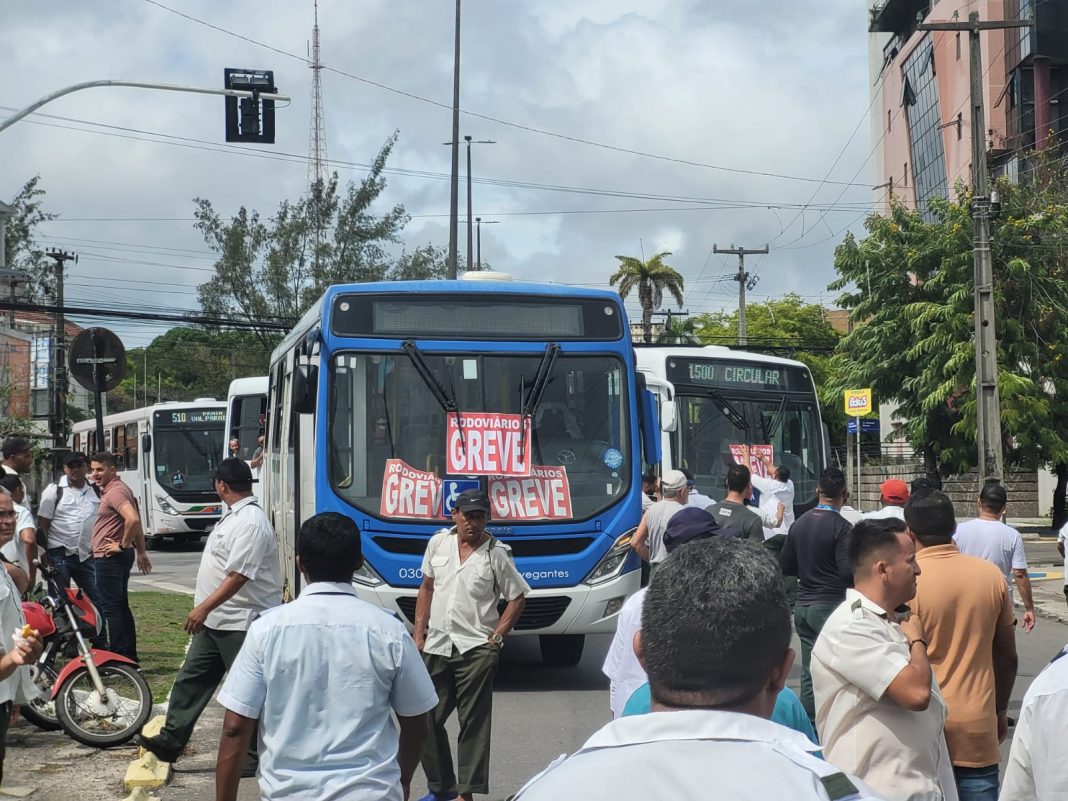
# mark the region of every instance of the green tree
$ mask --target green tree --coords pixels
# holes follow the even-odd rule
[[[833,443],[844,441],[846,420],[836,382],[832,377],[832,354],[842,335],[828,322],[825,309],[820,305],[807,303],[795,292],[780,298],[747,305],[747,350],[792,358],[807,365],[812,376],[820,402],[823,420],[828,426]],[[698,337],[703,344],[730,345],[737,344],[738,310],[708,313],[692,318],[698,327]]]
[[[657,343],[666,345],[675,344],[700,344],[698,334],[701,326],[700,319],[693,317],[674,316],[669,311],[663,330],[658,334],[656,339]]]
[[[678,272],[664,262],[665,257],[673,255],[669,252],[660,252],[645,260],[634,257],[617,255],[618,269],[610,278],[610,284],[617,287],[621,298],[626,299],[633,290],[637,289],[639,302],[642,308],[643,339],[646,344],[652,343],[652,313],[662,305],[664,292],[668,292],[681,307],[683,303],[684,278]]]
[[[39,174],[26,182],[10,203],[14,211],[6,226],[3,245],[6,249],[8,268],[26,272],[30,277],[30,281],[23,289],[27,298],[35,300],[52,291],[53,283],[52,263],[38,246],[35,240],[37,227],[40,223],[55,219],[58,215],[43,210],[45,190],[39,186],[40,180]]]
[[[241,207],[231,219],[225,221],[206,198],[195,199],[196,226],[211,249],[219,254],[214,277],[197,287],[201,308],[206,314],[250,320],[293,323],[329,286],[336,283],[383,280],[394,265],[387,246],[394,244],[409,218],[402,205],[395,205],[380,217],[370,211],[386,187],[382,172],[398,136],[395,132],[384,144],[367,174],[359,183],[349,183],[342,198],[336,173],[327,181],[314,186],[310,196],[281,203],[275,216],[265,223],[257,211]],[[254,329],[263,347],[270,347],[275,334],[267,328]]]
[[[957,186],[958,201],[936,199],[929,202],[929,219],[895,201],[888,216],[871,216],[866,223],[867,236],[858,240],[850,234],[836,250],[835,267],[840,276],[830,287],[843,292],[838,304],[849,310],[855,329],[842,341],[833,362],[840,386],[871,386],[879,400],[897,402],[906,440],[923,456],[926,471],[933,477],[963,472],[976,464],[976,422],[973,308],[972,228],[969,190]],[[1002,426],[1007,463],[1030,468],[1047,462],[1068,475],[1068,363],[1060,356],[1068,346],[1065,232],[1068,228],[1068,184],[1063,166],[1053,159],[1037,158],[1031,182],[1025,185],[997,182],[1002,207],[993,225],[992,242]]]
[[[420,280],[443,279],[447,277],[447,254],[445,249],[428,244],[410,252],[406,251],[402,253],[388,273],[388,280]]]
[[[107,395],[107,409],[113,413],[168,400],[189,401],[199,397],[226,398],[230,382],[235,378],[267,374],[271,349],[263,345],[255,333],[240,331],[213,331],[201,328],[174,328],[158,337],[146,347],[127,351],[127,373],[121,384]]]

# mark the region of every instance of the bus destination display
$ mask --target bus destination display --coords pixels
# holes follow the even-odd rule
[[[180,411],[156,412],[158,424],[179,426],[186,425],[225,424],[226,409],[188,409]]]
[[[692,385],[722,388],[781,391],[811,391],[812,385],[805,369],[785,365],[703,359],[672,358],[668,360],[667,378],[675,385]]]

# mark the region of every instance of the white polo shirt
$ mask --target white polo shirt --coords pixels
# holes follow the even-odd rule
[[[507,545],[498,541],[490,549],[491,539],[487,539],[461,564],[458,539],[455,528],[441,530],[429,540],[422,564],[422,573],[434,581],[428,630],[423,653],[450,656],[454,646],[461,654],[486,643],[499,621],[497,603],[499,598],[510,601],[530,593],[530,587],[516,568]]]
[[[435,708],[438,695],[405,625],[381,609],[359,599],[350,583],[319,582],[308,584],[293,602],[270,610],[250,625],[245,641],[218,697],[220,705],[238,714],[258,720],[260,787],[261,799],[315,799],[319,801],[401,801],[400,770],[397,760],[398,730],[391,713],[410,718]]]
[[[15,536],[0,549],[0,553],[9,561],[17,565],[29,575],[30,565],[25,553],[25,545],[21,537],[22,532],[26,529],[36,530],[36,528],[31,511],[23,505],[13,503],[16,516]]]
[[[946,708],[933,673],[930,705],[923,711],[910,711],[884,695],[888,687],[910,660],[908,640],[898,625],[887,621],[885,610],[854,589],[846,589],[846,599],[829,616],[811,653],[812,682],[815,698],[816,722],[827,761],[857,775],[878,791],[892,798],[913,801],[956,801],[957,794],[944,733]]]
[[[48,548],[63,547],[68,554],[77,554],[83,562],[90,557],[92,531],[98,514],[100,498],[87,480],[80,489],[70,486],[67,476],[62,476],[57,484],[51,484],[43,491],[38,509],[38,517],[50,520],[48,532]],[[57,508],[56,499],[59,485],[64,488]]]
[[[999,801],[1039,801],[1064,798],[1068,787],[1068,762],[1064,755],[1064,730],[1068,715],[1068,645],[1035,679],[1025,693],[1013,737],[1012,744],[1005,771]]]
[[[610,706],[615,718],[621,717],[626,704],[633,692],[647,682],[647,675],[638,660],[633,647],[634,636],[641,628],[641,615],[643,601],[648,588],[642,588],[627,599],[618,614],[616,631],[601,671],[610,679]]]
[[[781,523],[777,526],[765,526],[765,540],[780,534],[787,534],[791,525],[796,520],[794,511],[795,489],[793,481],[788,479],[785,483],[773,478],[767,478],[753,473],[751,477],[752,486],[761,493],[761,501],[760,508],[762,521],[774,521],[777,516],[777,504],[781,502],[784,506],[784,513]]]
[[[206,618],[205,626],[212,629],[246,631],[255,616],[282,603],[282,583],[276,535],[265,513],[253,497],[247,497],[230,507],[213,529],[206,542],[197,576],[194,604],[198,605],[214,592],[231,571],[250,579],[235,595],[212,611]]]
[[[559,759],[523,787],[515,801],[560,801],[567,798],[588,801],[617,801],[621,799],[730,799],[734,801],[766,801],[770,799],[801,801],[873,801],[879,798],[865,784],[812,754],[820,748],[803,735],[778,724],[748,714],[709,710],[683,710],[648,713],[611,721],[594,734],[577,753]]]

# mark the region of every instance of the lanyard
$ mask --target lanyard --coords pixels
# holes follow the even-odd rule
[[[814,508],[819,509],[826,510],[836,512],[840,511],[837,508],[827,504],[819,504]]]

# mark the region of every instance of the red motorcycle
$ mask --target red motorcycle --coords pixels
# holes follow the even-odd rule
[[[38,565],[49,590],[41,602],[22,602],[26,622],[38,632],[44,646],[41,656],[32,669],[35,683],[43,696],[21,707],[21,712],[28,720],[44,730],[62,729],[76,741],[95,747],[108,747],[126,743],[141,729],[151,715],[153,703],[150,688],[133,661],[113,652],[89,647],[86,639],[98,636],[103,630],[103,617],[82,590],[59,586],[56,570],[49,565]],[[63,659],[70,660],[59,667]]]

